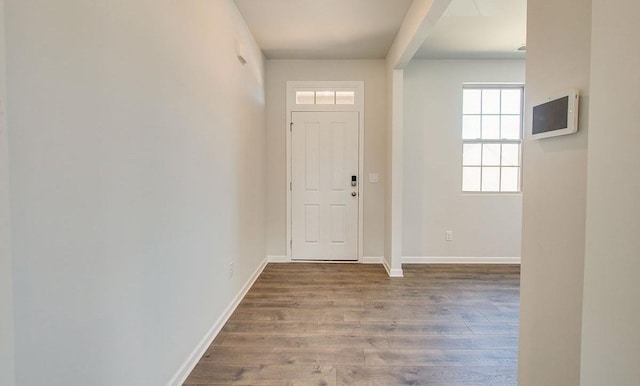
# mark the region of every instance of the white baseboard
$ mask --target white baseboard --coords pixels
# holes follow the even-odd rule
[[[400,268],[393,269],[389,266],[387,261],[383,257],[382,263],[390,278],[391,277],[398,278],[400,277],[404,277],[403,272],[404,271]]]
[[[268,256],[267,257],[267,261],[270,263],[287,263],[291,262],[288,258],[287,256],[274,255],[270,255]]]
[[[266,258],[254,272],[239,292],[227,307],[223,313],[204,336],[188,358],[185,361],[168,383],[167,385],[174,386],[181,386],[193,370],[202,356],[206,351],[240,303],[246,294],[260,275],[268,263]]]
[[[403,264],[514,264],[518,265],[522,262],[520,257],[444,257],[422,256],[404,256],[402,259]]]
[[[368,256],[363,256],[362,259],[362,264],[383,264],[383,257],[381,256],[372,256],[374,257]]]

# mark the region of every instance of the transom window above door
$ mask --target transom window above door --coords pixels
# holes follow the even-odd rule
[[[355,105],[355,91],[318,90],[313,90],[311,91],[296,91],[295,96],[295,103],[298,105]]]

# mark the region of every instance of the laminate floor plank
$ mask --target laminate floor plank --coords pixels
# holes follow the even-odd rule
[[[298,333],[317,332],[319,328],[318,326],[318,322],[308,322],[276,321],[278,322],[268,321],[228,321],[222,331],[223,332],[257,332],[288,333]]]
[[[516,350],[426,350],[404,349],[364,349],[366,365],[404,366],[408,365],[425,366],[517,366],[517,354]]]
[[[518,335],[502,335],[494,334],[492,335],[433,335],[411,336],[387,336],[388,348],[425,349],[450,350],[471,350],[476,349],[480,350],[487,349],[517,349],[518,345]]]
[[[479,334],[483,335],[490,334],[518,334],[519,330],[519,323],[497,322],[465,322],[469,328],[473,331],[474,334]]]
[[[462,334],[471,334],[474,332],[467,326],[466,322],[456,321],[444,321],[440,322],[422,321],[402,321],[390,320],[388,321],[366,321],[362,322],[358,321],[333,322],[319,323],[318,331],[328,333],[356,334],[375,335],[439,335]]]
[[[481,311],[484,317],[490,322],[502,322],[519,323],[519,311]],[[468,320],[471,321],[481,321],[479,320]]]
[[[336,385],[336,370],[334,366],[311,365],[252,365],[247,366],[229,365],[223,365],[207,362],[200,362],[195,368],[183,385],[226,385],[230,384],[237,385],[300,385],[304,384],[323,385]]]
[[[320,309],[343,310],[363,310],[365,307],[365,302],[361,300],[340,299],[338,300],[272,300],[246,299],[239,305],[238,309],[269,308],[309,309],[317,310]]]
[[[393,320],[400,321],[468,321],[487,322],[489,321],[482,312],[476,311],[460,311],[438,310],[431,310],[425,309],[419,310],[406,309],[397,311],[379,310],[353,311],[345,311],[343,314],[343,321],[385,321],[389,320],[389,314],[393,313]]]
[[[363,349],[343,348],[294,348],[272,347],[252,347],[248,349],[244,347],[217,346],[209,348],[202,358],[200,362],[213,362],[217,364],[230,365],[228,364],[240,365],[248,363],[258,363],[262,365],[309,364],[329,364],[333,363],[352,364],[365,364],[365,358]]]
[[[383,267],[377,265],[294,263],[290,264],[269,264],[242,301],[184,383],[189,386],[238,385],[488,385],[516,385],[519,317],[519,267],[504,265],[412,265],[404,267],[405,278],[389,278]]]
[[[345,312],[341,310],[326,310],[322,312],[312,309],[271,308],[251,309],[242,308],[235,311],[230,320],[233,321],[317,321],[344,321]],[[468,319],[471,321],[488,321],[483,316],[483,320],[477,319]]]
[[[223,342],[217,346],[229,346],[264,347],[311,348],[390,348],[389,342],[387,336],[347,335],[342,334],[336,335],[314,334],[273,334],[235,333],[227,333]]]
[[[365,301],[363,307],[365,311],[374,310],[378,310],[390,313],[403,312],[415,312],[432,311],[451,312],[455,311],[464,312],[496,312],[500,311],[505,312],[514,310],[500,310],[494,303],[477,301],[473,302],[455,302],[451,300],[442,300],[438,302],[410,301],[402,301],[401,305],[398,302],[388,301],[370,300],[372,301]]]
[[[517,384],[517,367],[492,367],[488,366],[476,367],[471,366],[463,367],[450,367],[432,366],[428,367],[410,366],[337,366],[337,385],[346,385],[386,386],[401,385],[445,385],[450,386],[467,385],[475,385],[510,386]]]

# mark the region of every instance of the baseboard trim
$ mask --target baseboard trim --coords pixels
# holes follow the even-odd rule
[[[521,264],[521,257],[445,257],[423,256],[404,256],[402,259],[403,264],[513,264],[517,265]]]
[[[220,317],[216,321],[182,365],[168,383],[167,385],[174,386],[178,386],[182,385],[199,361],[220,331],[231,316],[246,294],[260,275],[268,263],[268,259],[265,259],[254,272]]]
[[[268,255],[267,257],[267,261],[270,263],[287,263],[291,262],[288,258],[287,256],[275,255]]]
[[[363,256],[362,259],[362,264],[383,264],[383,260],[384,260],[382,256]]]
[[[387,260],[383,258],[382,263],[389,276],[390,277],[395,278],[399,278],[404,277],[402,268],[400,268],[392,269],[388,264]]]

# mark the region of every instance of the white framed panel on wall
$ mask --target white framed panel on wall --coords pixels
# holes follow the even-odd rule
[[[358,202],[358,213],[357,226],[358,230],[357,245],[357,262],[362,262],[363,248],[363,213],[364,191],[363,187],[364,169],[364,81],[287,81],[286,86],[286,174],[286,208],[287,236],[286,241],[288,262],[293,261],[292,250],[292,172],[292,135],[293,113],[298,112],[358,112],[358,182],[357,186]]]

